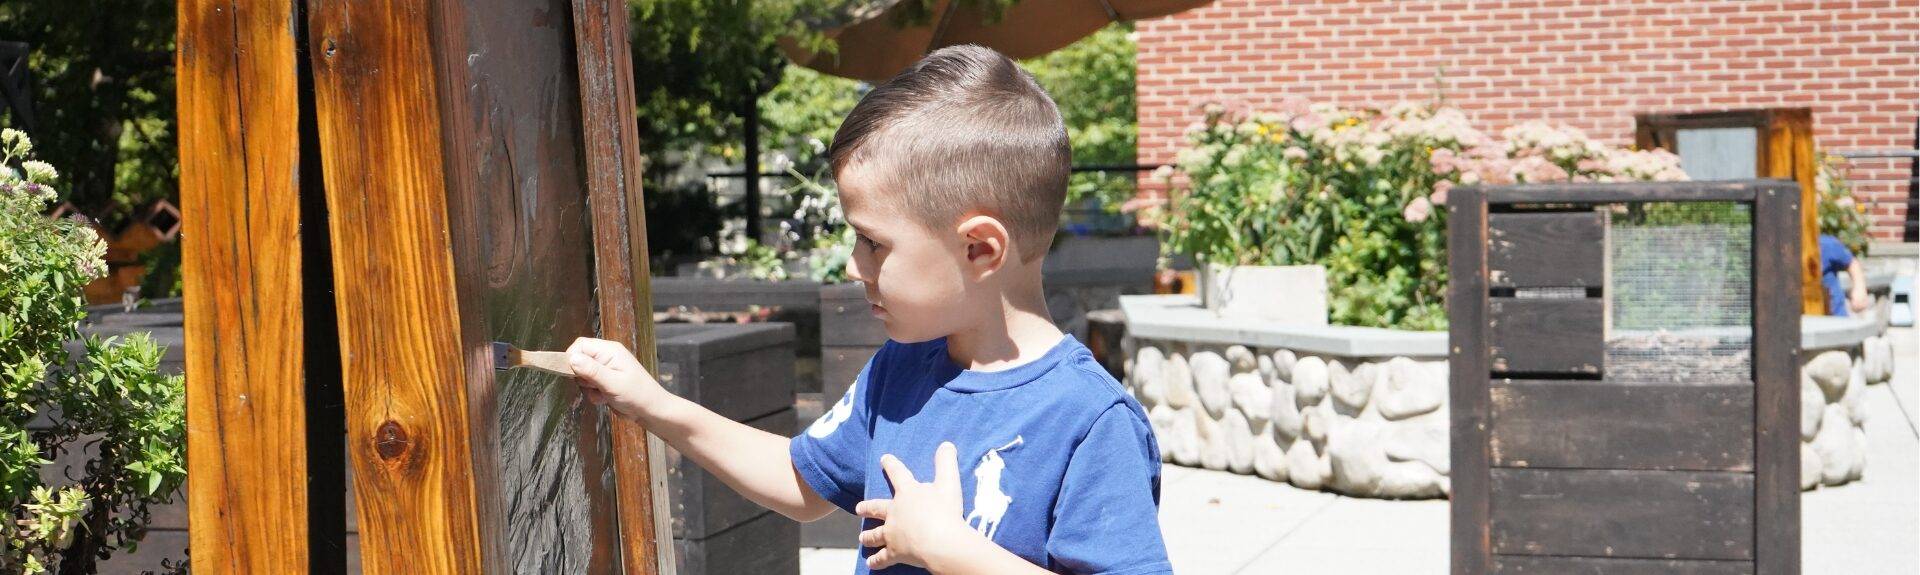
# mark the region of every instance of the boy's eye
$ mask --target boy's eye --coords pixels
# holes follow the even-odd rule
[[[877,251],[881,248],[880,244],[863,234],[856,234],[856,240],[861,243],[867,245],[870,250]]]

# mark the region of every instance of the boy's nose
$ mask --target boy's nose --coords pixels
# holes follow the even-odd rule
[[[848,280],[871,284],[866,274],[864,268],[860,263],[860,258],[856,256],[848,258],[846,265],[846,275]]]

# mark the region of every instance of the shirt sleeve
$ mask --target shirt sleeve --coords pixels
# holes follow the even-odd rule
[[[1160,461],[1150,428],[1126,403],[1112,405],[1096,419],[1086,438],[1076,447],[1070,459],[1055,508],[1056,520],[1046,545],[1046,551],[1057,567],[1073,573],[1123,574],[1127,575],[1172,573],[1158,520]]]
[[[865,365],[845,394],[818,419],[790,442],[790,456],[799,475],[819,496],[850,513],[864,497],[869,446],[872,438],[870,401],[875,380],[876,364],[882,361],[893,344],[889,342]]]
[[[1821,257],[1823,261],[1823,271],[1830,272],[1845,271],[1853,262],[1854,257],[1849,249],[1840,240],[1830,235],[1821,235],[1818,239]]]

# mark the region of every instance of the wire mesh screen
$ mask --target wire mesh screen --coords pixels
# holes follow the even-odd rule
[[[1752,302],[1752,219],[1749,205],[1729,202],[1619,204],[1612,207],[1609,223],[1609,328],[1606,344],[1606,370],[1610,379],[1643,383],[1706,384],[1743,383],[1751,380]]]

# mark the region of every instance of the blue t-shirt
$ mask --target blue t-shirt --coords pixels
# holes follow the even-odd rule
[[[879,464],[883,453],[896,456],[923,482],[932,480],[935,449],[944,441],[956,444],[967,525],[1017,555],[1057,573],[1171,573],[1157,518],[1160,478],[1160,454],[1144,411],[1074,338],[1066,336],[1042,357],[1010,369],[988,372],[961,369],[948,358],[944,339],[915,344],[887,342],[867,364],[845,396],[791,443],[791,456],[801,477],[822,497],[850,513],[860,500],[892,498],[892,488]],[[881,573],[926,573],[912,566],[897,565]],[[863,559],[874,550],[864,549],[855,573],[868,573]],[[873,529],[879,522],[864,519],[862,529]]]
[[[1822,272],[1822,281],[1828,298],[1828,315],[1844,317],[1850,315],[1847,293],[1840,283],[1839,275],[1847,270],[1854,258],[1850,250],[1839,239],[1830,235],[1822,234],[1817,238],[1820,249],[1820,264]]]

